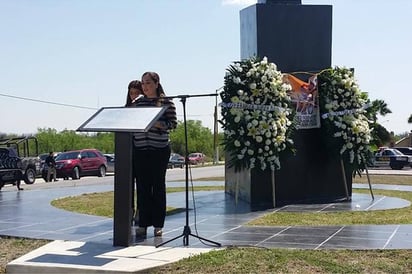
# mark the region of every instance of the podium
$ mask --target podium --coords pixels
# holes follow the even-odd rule
[[[133,188],[133,166],[132,162],[133,158],[133,133],[140,132],[147,132],[164,112],[166,111],[167,107],[148,107],[104,107],[99,110],[78,128],[77,131],[84,132],[115,132],[115,161],[114,196],[114,210],[113,233],[113,246],[129,246],[131,242],[131,225],[132,213],[131,204],[132,200],[131,195]]]

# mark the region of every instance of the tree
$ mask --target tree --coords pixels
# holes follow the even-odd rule
[[[378,118],[378,115],[384,116],[392,112],[388,107],[387,103],[383,100],[375,100],[371,102],[371,106],[365,111],[367,111],[366,115],[370,121],[370,127],[372,130],[371,134],[372,138],[370,145],[376,149],[377,148],[392,141],[392,137],[387,129],[377,122]]]
[[[96,147],[99,146],[99,150],[103,153],[107,153],[114,152],[114,133],[97,133],[95,138],[94,141]]]
[[[188,153],[195,152],[200,152],[205,154],[206,156],[211,157],[213,156],[213,135],[210,129],[202,126],[201,121],[195,120],[188,120],[186,125],[187,127],[188,149]],[[170,135],[171,143],[171,147],[173,152],[185,155],[185,146],[184,123],[181,121],[179,121],[176,129],[172,131]]]
[[[408,123],[412,123],[412,113],[408,119]]]
[[[36,137],[38,141],[39,149],[39,153],[47,153],[51,151],[60,151],[60,143],[56,137],[58,134],[56,129],[48,128],[42,128],[44,129],[39,128]]]
[[[68,151],[78,149],[85,148],[87,148],[83,146],[86,144],[85,140],[85,136],[84,134],[80,134],[73,130],[63,130],[59,135],[60,146],[58,150],[59,151]]]
[[[371,117],[375,125],[377,122],[377,118],[378,114],[382,116],[392,113],[392,112],[388,107],[387,103],[383,100],[375,100],[373,101],[372,102],[372,106],[370,107],[370,111],[367,112],[370,112],[372,115],[372,117]]]
[[[64,130],[58,133],[56,129],[49,128],[45,129],[38,129],[36,136],[38,140],[39,146],[39,153],[47,153],[51,151],[60,152],[80,149],[89,148],[95,148],[99,150],[104,153],[114,153],[114,133],[103,133],[91,134],[79,133],[73,130]]]
[[[39,147],[39,154],[51,152],[49,151],[60,152],[88,148],[94,148],[99,150],[103,153],[114,153],[114,133],[107,133],[103,132],[95,133],[80,133],[73,130],[64,130],[60,132],[52,128],[39,128],[35,136],[37,138]],[[187,120],[188,138],[188,145],[189,153],[194,152],[199,152],[204,153],[207,157],[212,158],[214,154],[213,147],[213,135],[210,129],[202,126],[201,121]],[[183,122],[179,121],[176,129],[172,131],[170,135],[172,151],[184,155],[185,150],[184,126]],[[18,137],[13,135],[4,135],[5,138]],[[219,140],[224,137],[219,135]]]
[[[372,139],[370,143],[370,145],[376,149],[387,144],[391,142],[393,137],[390,132],[389,132],[381,125],[377,123],[376,123],[372,131]]]

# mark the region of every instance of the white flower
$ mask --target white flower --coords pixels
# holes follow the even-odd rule
[[[368,151],[367,146],[359,146],[359,144],[368,144],[371,138],[369,124],[367,118],[364,114],[366,110],[359,108],[366,103],[353,77],[353,73],[349,70],[345,68],[335,68],[330,74],[331,79],[327,79],[323,84],[324,91],[319,93],[326,103],[324,107],[330,114],[324,122],[329,124],[336,131],[332,132],[332,136],[340,141],[339,153],[344,157],[349,160],[349,163],[354,163],[361,164],[362,155]]]
[[[229,102],[235,104],[237,108],[226,109],[222,108],[222,123],[225,134],[225,142],[231,150],[232,161],[236,167],[251,168],[258,167],[262,169],[270,168],[271,169],[280,168],[278,157],[279,153],[287,148],[291,148],[293,144],[289,137],[294,113],[291,108],[291,99],[287,93],[291,88],[290,84],[285,84],[282,80],[282,75],[277,69],[276,65],[268,62],[267,58],[259,60],[253,58],[233,63],[225,77],[225,86],[221,96],[225,103]]]
[[[268,82],[266,81],[268,80],[266,75],[263,75],[261,78],[262,83]]]
[[[267,64],[268,62],[266,55],[265,57],[263,57],[261,62],[259,62],[263,65]]]

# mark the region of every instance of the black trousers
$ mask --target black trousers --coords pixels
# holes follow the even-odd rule
[[[138,184],[139,216],[139,227],[145,227],[151,226],[163,228],[166,214],[166,190],[165,179],[167,167],[171,151],[169,146],[165,147],[165,148],[153,150],[143,150],[135,149],[134,153],[136,166],[136,177]]]

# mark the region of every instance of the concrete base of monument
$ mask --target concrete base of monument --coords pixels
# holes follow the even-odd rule
[[[274,172],[255,169],[235,172],[233,168],[226,167],[225,172],[225,192],[234,197],[236,201],[241,200],[249,203],[251,211],[258,211],[282,206],[290,204],[308,204],[323,203],[346,202],[351,200],[352,192],[352,179],[350,174],[346,174],[346,184],[341,172],[339,174],[339,166],[337,164],[328,167],[329,172],[317,173],[317,178],[312,174],[293,174],[293,171],[287,169],[287,164],[284,170],[279,170]],[[329,170],[335,170],[335,175]]]
[[[285,154],[281,155],[281,168],[273,173],[269,170],[263,171],[259,169],[244,170],[237,172],[226,164],[225,169],[225,188],[226,192],[232,195],[237,199],[241,199],[249,203],[252,210],[259,210],[272,208],[290,204],[303,203],[324,203],[349,200],[352,195],[352,170],[348,167],[341,163],[339,155],[331,154],[322,137],[322,132],[318,129],[309,129],[297,131],[294,137],[295,154]],[[226,153],[226,160],[231,158]]]

